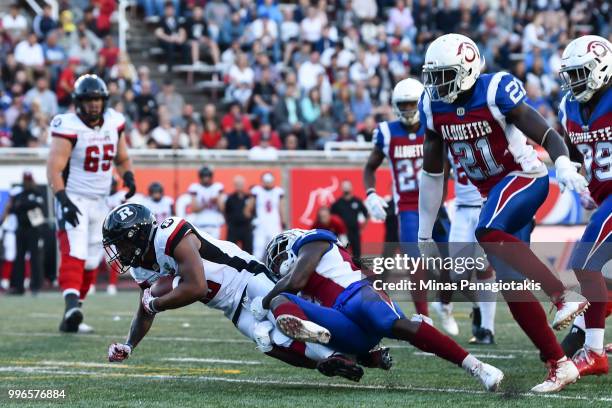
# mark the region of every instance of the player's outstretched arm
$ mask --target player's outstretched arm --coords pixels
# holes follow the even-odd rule
[[[543,147],[548,153],[556,168],[556,175],[561,191],[568,189],[577,191],[579,193],[586,191],[587,183],[586,179],[578,173],[578,169],[582,166],[580,164],[571,162],[569,150],[564,141],[557,131],[550,127],[543,117],[533,108],[523,102],[510,111],[506,116],[508,120],[512,123],[529,138]]]
[[[120,362],[128,358],[131,353],[136,346],[143,339],[150,329],[154,320],[155,315],[147,313],[144,309],[142,302],[142,299],[144,291],[141,290],[139,301],[139,306],[132,320],[129,332],[125,343],[114,343],[109,346],[108,355],[109,362]]]
[[[427,130],[425,137],[423,148],[423,171],[422,169],[419,190],[419,226],[418,237],[420,241],[427,241],[431,240],[434,223],[444,195],[444,183],[445,179],[444,175],[445,161],[445,146],[441,137],[431,130]]]
[[[178,265],[178,273],[181,277],[182,281],[177,287],[167,294],[158,298],[152,300],[153,307],[156,312],[183,307],[205,298],[208,290],[201,256],[199,252],[201,243],[194,234],[189,234],[183,237],[174,250],[174,258]]]
[[[325,252],[329,249],[331,244],[326,241],[314,241],[304,245],[300,249],[298,257],[292,271],[276,283],[275,287],[263,298],[262,305],[264,309],[269,309],[271,300],[278,295],[285,292],[290,293],[297,293],[305,287],[312,274],[315,270]]]

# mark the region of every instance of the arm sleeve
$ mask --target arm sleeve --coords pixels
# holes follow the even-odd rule
[[[422,170],[419,188],[419,222],[418,237],[427,239],[432,237],[432,233],[434,225],[440,206],[442,202],[444,186],[444,173],[434,174]]]

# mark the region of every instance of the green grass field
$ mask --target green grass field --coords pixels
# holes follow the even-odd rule
[[[479,384],[460,369],[446,362],[420,352],[409,345],[391,341],[385,343],[392,347],[395,364],[391,371],[368,370],[360,383],[324,377],[313,370],[293,368],[259,353],[251,342],[242,336],[222,314],[199,304],[177,311],[163,313],[158,316],[151,331],[127,362],[109,365],[106,355],[108,346],[112,341],[123,341],[138,299],[137,292],[123,292],[115,297],[99,294],[90,297],[85,307],[86,322],[94,326],[97,333],[90,335],[62,335],[57,331],[58,319],[63,307],[59,294],[44,294],[35,299],[31,297],[0,297],[0,407],[55,406],[62,402],[9,400],[8,389],[64,389],[66,396],[62,404],[72,407],[293,407],[343,407],[416,406],[439,407],[460,406],[533,407],[608,407],[612,406],[612,377],[587,377],[558,394],[546,396],[529,395],[528,390],[545,377],[545,369],[531,343],[512,320],[504,304],[499,305],[497,325],[497,346],[468,349],[503,370],[507,376],[499,394],[483,393]],[[469,304],[455,305],[462,333],[457,339],[465,346],[469,330]],[[403,305],[407,313],[413,310],[411,305]]]

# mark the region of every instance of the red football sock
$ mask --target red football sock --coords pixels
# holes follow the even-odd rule
[[[29,279],[31,278],[31,264],[30,260],[26,260],[24,264],[24,278]]]
[[[109,285],[116,285],[118,280],[119,270],[118,266],[116,262],[113,262],[108,268],[109,273],[108,280]]]
[[[93,283],[94,285],[96,280],[97,274],[97,267],[96,269],[86,270],[84,271],[83,278],[80,290],[80,294],[79,298],[81,301],[85,299],[90,288]]]
[[[556,338],[554,333],[548,324],[546,314],[542,306],[533,295],[530,291],[505,291],[503,293],[512,314],[515,320],[539,350],[546,361],[553,360],[557,361],[565,355]],[[523,301],[515,301],[520,298]]]
[[[606,283],[603,275],[599,272],[580,270],[576,270],[575,272],[581,287],[581,292],[591,304],[584,314],[585,324],[585,328],[605,328],[605,319],[607,315],[608,297],[608,291],[606,287]]]
[[[460,366],[469,353],[465,350],[449,337],[444,335],[435,328],[422,321],[419,327],[413,338],[408,340],[413,345],[421,350],[429,353],[433,353],[437,356]]]
[[[293,341],[289,348],[280,347],[275,345],[271,351],[266,353],[268,355],[293,366],[312,369],[316,367],[316,362],[305,356],[305,343],[296,341]]]
[[[62,291],[70,290],[74,292],[75,294],[80,291],[82,285],[84,272],[84,267],[85,261],[66,255],[68,256],[62,254],[59,268],[58,281],[59,285]]]
[[[422,269],[417,269],[414,274],[410,275],[410,280],[416,283],[417,287],[415,291],[411,291],[411,295],[414,303],[417,314],[421,314],[425,316],[428,316],[427,290],[421,290],[421,284],[426,278],[426,271]]]
[[[481,280],[481,281],[489,279],[493,277],[494,276],[493,269],[490,264],[486,270],[477,270],[476,273],[477,280]]]
[[[294,316],[303,320],[309,320],[308,318],[301,308],[296,304],[290,301],[283,303],[276,307],[273,311],[273,315],[277,318],[282,315],[286,314]]]
[[[6,279],[6,280],[10,279],[13,266],[13,262],[11,261],[4,261],[2,269],[1,279]]]
[[[452,290],[441,290],[443,291],[439,291],[439,301],[443,304],[447,304],[451,303],[453,294],[455,292]],[[442,270],[440,273],[440,281],[444,283],[449,283],[451,282],[449,270]]]
[[[554,298],[561,294],[565,289],[563,284],[545,264],[533,253],[528,245],[524,242],[510,234],[500,230],[491,229],[487,231],[477,238],[483,247],[488,255],[493,255],[506,263],[530,280],[541,283],[542,288],[549,297]],[[503,243],[508,243],[511,245],[500,245]]]

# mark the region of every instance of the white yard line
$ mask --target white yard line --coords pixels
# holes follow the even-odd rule
[[[486,354],[472,353],[473,356],[478,358],[489,359],[514,359],[517,357],[511,354],[506,355],[492,354]],[[412,354],[420,356],[432,357],[436,357],[435,354],[420,351],[416,351]]]
[[[244,360],[234,360],[222,359],[202,358],[198,358],[184,357],[182,358],[162,358],[161,361],[180,362],[208,363],[215,364],[229,364],[252,365],[260,365],[265,364],[260,361]]]
[[[49,367],[22,367],[13,366],[9,367],[0,367],[0,372],[12,372],[61,375],[88,375],[98,377],[113,377],[142,378],[162,380],[179,380],[209,382],[217,382],[238,383],[258,385],[289,386],[299,386],[312,387],[316,389],[323,388],[346,389],[402,391],[433,393],[466,394],[482,395],[491,393],[479,390],[448,388],[424,387],[408,386],[364,385],[340,383],[331,383],[300,381],[286,381],[259,379],[244,379],[208,376],[189,376],[121,373],[111,373],[95,371],[78,371],[54,370]],[[593,397],[571,396],[559,394],[545,394],[517,393],[512,396],[533,397],[566,400],[585,401],[612,402],[612,398],[604,397]],[[503,398],[503,393],[498,394]]]
[[[253,343],[252,341],[245,339],[239,339],[229,338],[225,339],[219,338],[193,337],[172,337],[152,336],[148,336],[145,338],[149,341],[162,341],[166,342],[169,341],[190,342],[213,343]],[[0,332],[0,338],[3,336],[28,337],[61,337],[72,336],[67,334],[57,333],[31,332]],[[85,339],[90,338],[102,338],[115,339],[122,336],[120,335],[112,335],[90,334],[84,334],[75,336],[75,338],[81,338]]]

